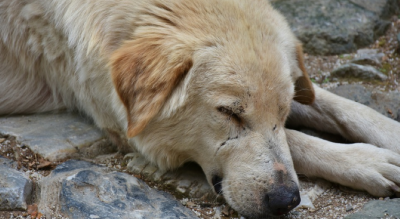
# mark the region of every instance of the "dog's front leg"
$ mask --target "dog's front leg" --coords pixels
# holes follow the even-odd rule
[[[368,191],[372,195],[383,197],[394,195],[400,196],[400,155],[389,150],[362,143],[348,144],[342,144],[334,143],[310,136],[297,131],[286,129],[287,138],[296,171],[310,177],[320,177],[356,189]]]
[[[292,106],[292,110],[287,123],[289,127],[304,126],[335,134],[339,134],[351,141],[367,143],[391,150],[400,153],[400,123],[384,116],[372,109],[366,106],[336,95],[314,85],[316,99],[314,103],[310,105],[303,105],[293,101]]]

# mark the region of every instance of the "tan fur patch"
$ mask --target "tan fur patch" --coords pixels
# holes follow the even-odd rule
[[[287,174],[287,170],[284,164],[276,162],[274,164],[274,170],[279,171],[281,171],[285,174]]]
[[[296,53],[298,65],[301,70],[303,74],[304,75],[298,78],[297,79],[295,83],[295,95],[294,100],[300,103],[304,104],[309,105],[313,103],[315,99],[315,92],[311,81],[310,80],[307,72],[304,65],[304,60],[302,46],[301,44],[297,44],[296,49]]]
[[[127,109],[128,119],[128,129],[127,134],[129,138],[133,137],[142,131],[150,120],[158,113],[176,85],[179,83],[192,66],[192,62],[190,54],[184,54],[183,51],[170,51],[163,44],[164,38],[155,38],[140,38],[126,42],[112,55],[111,60],[112,76],[115,87],[120,98]]]

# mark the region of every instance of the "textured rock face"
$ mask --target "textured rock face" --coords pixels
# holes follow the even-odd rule
[[[356,219],[377,218],[400,218],[400,199],[392,199],[390,200],[377,200],[371,201],[364,206],[361,211],[358,212],[348,216],[344,218],[348,219]]]
[[[306,52],[311,54],[324,55],[349,53],[357,49],[371,44],[375,39],[386,31],[390,24],[388,20],[390,16],[399,11],[400,0],[344,0],[340,1],[334,0],[273,0],[272,2],[276,9],[282,12],[287,19],[294,32],[303,43]]]
[[[84,161],[70,160],[58,166],[51,174],[40,182],[41,188],[40,203],[39,207],[45,215],[49,217],[60,214],[72,218],[160,218],[196,218],[193,212],[183,206],[169,194],[151,188],[142,181],[130,175],[118,172]],[[56,206],[54,209],[48,206]]]
[[[32,188],[33,184],[31,180],[24,175],[23,173],[13,169],[17,164],[0,156],[0,210],[9,210],[7,211],[16,210],[27,210],[27,203],[31,196]]]

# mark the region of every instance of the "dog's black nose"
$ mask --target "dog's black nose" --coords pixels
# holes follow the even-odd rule
[[[265,200],[268,207],[272,214],[277,215],[282,215],[287,213],[294,208],[300,203],[300,194],[298,188],[293,188],[282,186],[281,187],[275,188],[272,192],[267,194]]]

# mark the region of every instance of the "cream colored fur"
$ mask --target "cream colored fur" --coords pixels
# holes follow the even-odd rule
[[[2,0],[0,6],[0,114],[43,112],[62,108],[75,109],[87,114],[118,144],[125,144],[140,151],[151,161],[166,169],[175,168],[188,161],[195,161],[202,167],[211,185],[215,175],[221,178],[222,193],[229,204],[242,214],[251,217],[262,217],[276,212],[271,210],[274,194],[281,191],[298,192],[298,181],[294,168],[307,175],[321,177],[380,196],[387,196],[399,191],[400,179],[400,139],[400,125],[368,108],[329,93],[311,84],[303,66],[301,47],[282,16],[273,9],[266,0],[118,0],[36,0],[26,1]],[[325,141],[283,128],[292,105],[292,111],[289,122],[343,135],[348,139],[366,144],[341,145]],[[285,211],[293,208],[298,201],[294,197],[292,205],[290,200]],[[122,148],[127,145],[116,145]]]

